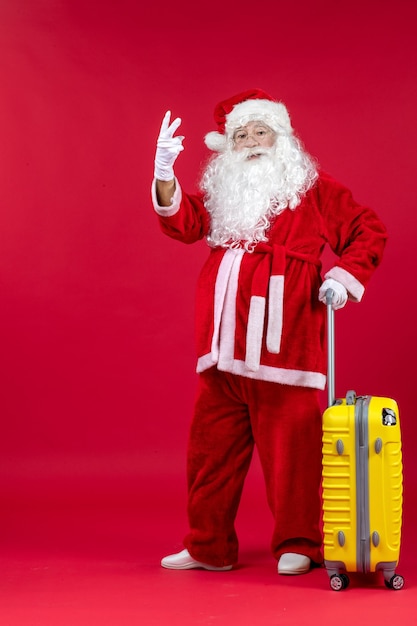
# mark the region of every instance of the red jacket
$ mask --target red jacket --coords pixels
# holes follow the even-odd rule
[[[351,300],[359,302],[371,276],[381,260],[386,239],[386,230],[374,211],[357,203],[347,189],[323,172],[314,187],[306,193],[296,210],[286,209],[273,220],[267,233],[268,243],[258,244],[253,252],[218,247],[210,249],[210,254],[201,272],[197,290],[196,318],[198,373],[215,365],[221,370],[261,380],[323,389],[326,383],[325,328],[325,307],[318,299],[321,264],[320,258],[326,243],[340,259],[325,277],[334,279],[344,284]],[[171,207],[158,207],[153,186],[153,201],[162,229],[168,236],[186,243],[192,243],[206,236],[209,230],[210,220],[201,195],[185,195],[178,184]]]

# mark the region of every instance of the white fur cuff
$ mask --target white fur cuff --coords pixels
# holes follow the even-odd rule
[[[331,278],[341,283],[346,289],[348,293],[350,300],[354,302],[360,302],[363,296],[365,289],[363,285],[351,274],[347,271],[342,268],[335,266],[325,274],[325,279]]]
[[[153,180],[151,188],[151,196],[154,209],[157,214],[163,217],[170,217],[176,214],[179,210],[182,198],[182,191],[177,179],[175,177],[175,184],[176,186],[174,194],[171,200],[172,204],[168,207],[160,206],[157,199],[156,190],[156,179]]]

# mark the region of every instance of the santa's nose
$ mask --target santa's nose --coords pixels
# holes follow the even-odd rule
[[[256,137],[252,135],[248,135],[246,138],[244,144],[245,142],[246,147],[254,147],[258,145],[259,145],[259,141]]]

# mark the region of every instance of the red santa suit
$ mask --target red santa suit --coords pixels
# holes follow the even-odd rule
[[[190,495],[189,509],[191,532],[184,542],[191,555],[200,561],[221,567],[237,561],[237,543],[233,523],[255,440],[265,475],[268,499],[276,522],[271,548],[277,558],[284,552],[298,552],[320,562],[320,546],[318,485],[321,459],[321,418],[316,389],[324,389],[326,380],[325,335],[325,307],[318,300],[322,250],[327,243],[338,256],[338,262],[326,275],[344,284],[351,300],[359,302],[371,276],[381,259],[386,238],[385,228],[372,210],[357,203],[348,190],[326,174],[321,174],[315,186],[309,191],[295,210],[286,210],[276,217],[267,234],[269,242],[257,244],[253,252],[219,247],[212,249],[200,275],[197,291],[197,371],[201,374],[194,421],[191,430],[188,467]],[[195,242],[208,234],[209,220],[201,195],[186,195],[178,184],[172,207],[159,207],[154,193],[154,203],[162,229],[168,236],[187,243]]]
[[[319,486],[321,478],[321,415],[318,393],[326,384],[325,331],[325,307],[318,299],[321,277],[321,255],[327,243],[340,260],[325,276],[343,283],[352,301],[360,301],[370,278],[381,259],[386,239],[385,228],[372,210],[357,203],[348,189],[321,172],[316,182],[294,210],[287,209],[275,217],[266,233],[267,242],[259,243],[251,250],[213,247],[197,281],[196,320],[198,389],[188,448],[188,511],[190,530],[183,543],[195,560],[219,567],[234,564],[238,557],[238,541],[234,524],[244,482],[256,444],[264,474],[268,501],[275,520],[271,548],[277,560],[285,551],[307,555],[315,563],[322,562],[321,547]],[[170,207],[158,206],[154,185],[152,191],[153,203],[164,234],[185,243],[193,243],[207,236],[210,230],[210,219],[201,194],[187,195],[176,180],[176,190]]]

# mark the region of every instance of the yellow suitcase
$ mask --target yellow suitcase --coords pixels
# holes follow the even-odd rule
[[[331,307],[331,292],[327,298],[328,324],[328,406],[323,415],[323,475],[322,479],[323,505],[324,562],[330,579],[331,589],[339,591],[349,584],[348,572],[368,573],[382,571],[386,587],[399,591],[404,585],[404,578],[396,573],[400,550],[402,517],[402,463],[401,436],[398,406],[394,399],[371,396],[356,396],[355,392],[349,391],[344,399],[335,400],[334,389],[334,313]]]

